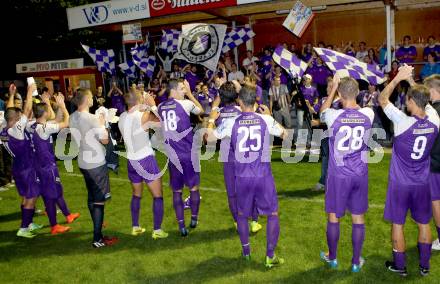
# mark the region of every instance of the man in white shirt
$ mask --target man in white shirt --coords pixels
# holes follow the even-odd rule
[[[364,57],[368,56],[368,50],[366,48],[366,43],[364,42],[360,42],[359,45],[359,51],[357,51],[356,56],[357,59],[362,61]]]
[[[169,235],[161,229],[164,211],[163,208],[163,201],[161,175],[159,167],[155,158],[155,154],[151,144],[148,132],[153,121],[158,122],[157,116],[157,108],[153,97],[148,93],[144,96],[139,92],[133,91],[124,95],[128,110],[121,114],[118,125],[126,147],[126,151],[128,161],[127,166],[128,177],[131,183],[133,189],[133,193],[131,203],[132,227],[132,235],[136,236],[144,233],[146,229],[139,226],[139,216],[144,182],[146,183],[153,198],[153,229],[152,238],[155,239],[165,238]]]
[[[253,57],[253,52],[250,50],[247,51],[247,56],[243,61],[242,63],[243,67],[247,70],[251,69],[253,64],[254,63],[258,61],[258,58],[254,56]]]
[[[88,206],[93,221],[94,229],[92,247],[99,248],[112,245],[117,242],[117,238],[104,237],[102,234],[102,227],[104,216],[104,205],[107,200],[111,198],[108,171],[105,158],[106,154],[104,145],[109,144],[109,137],[108,132],[105,127],[105,121],[103,116],[98,118],[89,112],[89,108],[93,105],[93,95],[89,89],[80,89],[77,94],[73,99],[73,103],[77,106],[77,110],[70,117],[70,128],[73,140],[79,147],[78,164],[85,181],[88,192]]]
[[[231,66],[232,71],[228,74],[228,81],[231,81],[235,80],[239,82],[242,82],[244,78],[244,73],[239,70],[238,69],[236,64],[234,62]]]

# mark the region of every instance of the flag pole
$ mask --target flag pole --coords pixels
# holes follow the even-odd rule
[[[235,63],[237,66],[237,67],[239,71],[238,56],[238,51],[237,47],[234,47],[233,51],[234,55],[234,59]],[[232,28],[235,29],[236,27],[236,21],[232,21]]]
[[[126,48],[124,43],[122,40],[122,47],[123,59],[126,64],[127,62]],[[124,82],[125,86],[125,90],[128,91],[129,89],[129,84],[128,77],[124,72],[125,76]]]

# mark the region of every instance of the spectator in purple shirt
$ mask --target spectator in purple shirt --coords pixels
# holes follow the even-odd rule
[[[428,43],[423,52],[424,60],[424,61],[428,61],[428,56],[431,52],[435,52],[436,54],[436,59],[438,60],[440,56],[440,45],[437,44],[435,39],[434,36],[430,35],[428,38]]]
[[[302,59],[307,62],[310,60],[313,54],[313,47],[311,43],[306,43],[308,44],[303,45],[302,55]]]
[[[417,51],[415,46],[410,45],[411,38],[409,35],[405,35],[403,39],[403,46],[399,47],[396,52],[396,58],[402,63],[413,63],[415,60],[417,56]]]
[[[287,85],[288,80],[287,76],[284,73],[282,69],[279,65],[276,65],[274,69],[274,71],[272,75],[272,80],[276,77],[280,77],[281,83],[283,85]]]
[[[194,91],[197,84],[200,79],[196,73],[197,71],[197,66],[195,65],[191,65],[189,70],[185,73],[185,80],[187,80],[189,84],[191,91]]]
[[[327,78],[332,75],[332,73],[324,63],[320,57],[318,57],[315,62],[309,69],[308,72],[312,77],[317,86],[318,94],[319,92],[320,97],[323,97],[327,95],[327,90],[326,92],[327,84]]]

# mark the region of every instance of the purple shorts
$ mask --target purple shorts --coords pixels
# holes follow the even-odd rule
[[[32,167],[18,172],[13,171],[12,173],[19,195],[24,198],[29,199],[38,197],[40,194],[40,187],[39,180],[35,171]]]
[[[429,183],[431,195],[431,199],[432,201],[436,201],[440,200],[440,173],[433,173],[431,172],[429,176]]]
[[[384,218],[394,224],[405,224],[407,212],[409,210],[411,211],[411,215],[414,221],[420,224],[427,224],[430,222],[432,215],[431,194],[430,193],[429,184],[415,185],[406,185],[400,184],[393,180],[389,180],[387,195],[384,213]]]
[[[255,206],[259,215],[271,215],[275,212],[278,212],[278,201],[273,176],[271,175],[264,177],[235,177],[235,184],[237,203],[238,214],[245,217],[251,217]]]
[[[351,214],[360,215],[364,214],[368,209],[368,175],[362,176],[344,176],[328,175],[326,183],[325,204],[325,209],[327,213],[335,213],[337,218],[339,218],[345,215],[345,211],[348,210]]]
[[[179,171],[179,170],[170,160],[168,164],[170,179],[170,186],[173,191],[177,191],[182,190],[186,185],[190,189],[200,184],[200,173],[195,171],[192,163],[191,159],[183,159],[181,158],[179,159],[183,172]]]
[[[63,189],[61,181],[59,174],[58,169],[55,165],[55,167],[50,167],[38,170],[38,176],[40,180],[40,194],[45,198],[53,199],[57,199],[63,195]]]
[[[225,162],[224,164],[223,162],[224,177],[224,181],[226,189],[227,195],[231,197],[235,196],[236,195],[235,184],[235,171],[234,162]]]
[[[157,179],[160,178],[160,170],[156,160],[154,156],[150,155],[140,160],[129,160],[127,164],[127,168],[128,176],[130,182],[135,184],[144,182],[148,184]]]

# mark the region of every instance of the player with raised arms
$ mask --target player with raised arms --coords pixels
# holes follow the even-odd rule
[[[350,212],[352,217],[352,239],[353,251],[351,272],[359,272],[365,260],[361,257],[362,248],[365,237],[365,226],[364,215],[368,208],[368,183],[367,144],[375,113],[369,108],[360,108],[355,101],[359,91],[359,85],[355,79],[348,77],[340,79],[337,73],[333,79],[332,89],[327,99],[321,107],[321,121],[327,125],[329,133],[329,160],[325,198],[325,209],[328,216],[326,236],[327,234],[328,253],[321,252],[321,259],[325,261],[330,268],[337,268],[338,264],[337,257],[337,250],[340,233],[340,220],[345,214],[346,209]],[[337,90],[343,109],[338,109],[331,108]]]
[[[36,172],[40,180],[40,193],[44,201],[51,228],[51,234],[55,235],[69,231],[70,227],[58,225],[56,215],[56,206],[57,202],[61,197],[63,201],[63,189],[54,153],[52,135],[69,126],[69,114],[66,108],[63,95],[60,94],[55,96],[56,103],[58,107],[57,121],[48,120],[54,116],[54,114],[49,100],[46,96],[41,103],[34,104],[33,109],[33,113],[36,120],[28,124],[27,129],[30,134],[33,150],[34,164]],[[68,223],[71,223],[81,215],[78,213],[70,213],[66,218]],[[68,210],[66,205],[63,211]]]
[[[37,88],[35,84],[29,84],[23,111],[20,108],[14,107],[14,95],[10,95],[6,107],[5,118],[6,122],[6,126],[2,131],[0,135],[3,144],[13,158],[12,173],[18,192],[22,199],[21,204],[21,226],[17,233],[18,237],[32,238],[36,236],[35,231],[43,227],[32,222],[35,211],[35,204],[40,192],[39,180],[35,170],[30,137],[26,129],[27,124],[32,112],[33,97],[32,94]]]
[[[242,255],[246,260],[250,260],[251,254],[249,239],[249,229],[248,220],[251,216],[255,205],[259,214],[267,216],[267,242],[265,266],[269,268],[284,263],[284,259],[277,257],[275,251],[279,237],[280,229],[278,211],[278,202],[274,179],[272,173],[270,151],[271,142],[270,135],[285,137],[287,134],[284,128],[271,117],[268,108],[262,105],[265,114],[255,113],[256,94],[255,89],[244,87],[239,92],[238,100],[242,113],[233,119],[225,120],[211,133],[218,139],[230,138],[234,161],[238,232],[242,247]]]
[[[429,89],[424,86],[415,84],[412,77],[413,67],[404,64],[399,70],[397,75],[387,86],[379,96],[379,102],[385,113],[394,125],[394,135],[392,155],[389,174],[387,194],[384,213],[384,218],[392,223],[392,235],[393,261],[387,261],[385,265],[389,270],[402,276],[407,276],[404,230],[407,212],[410,211],[413,219],[418,225],[419,232],[418,239],[419,261],[419,269],[421,276],[429,275],[431,248],[431,233],[429,224],[432,217],[431,195],[429,185],[430,163],[430,153],[438,134],[439,124],[439,116],[429,103]],[[403,81],[408,81],[411,86],[406,95],[406,108],[410,116],[396,108],[389,100],[394,88]]]
[[[167,89],[168,99],[158,106],[158,111],[161,121],[162,128],[165,140],[165,150],[169,159],[168,165],[170,177],[170,186],[173,191],[173,204],[180,232],[182,236],[188,236],[188,231],[185,225],[184,212],[184,206],[182,198],[182,192],[185,185],[189,188],[190,192],[191,218],[190,228],[196,228],[198,221],[198,217],[200,202],[199,183],[200,185],[200,173],[195,170],[194,165],[198,165],[199,161],[197,154],[192,154],[192,146],[194,133],[190,121],[190,114],[199,115],[203,113],[203,108],[195,98],[191,92],[188,82],[175,79],[171,79],[168,83]]]
[[[154,99],[148,92],[144,98],[142,94],[136,90],[132,90],[124,95],[128,110],[121,114],[118,125],[126,147],[128,161],[127,166],[128,177],[132,185],[133,193],[131,203],[132,229],[132,235],[138,235],[144,233],[146,229],[139,226],[140,207],[143,189],[143,183],[146,183],[153,198],[153,226],[152,239],[168,238],[168,234],[161,229],[164,214],[161,175],[150,140],[148,131],[152,122],[160,122],[156,116],[157,110]]]
[[[440,234],[440,135],[438,135],[431,152],[430,174],[429,179],[433,212],[433,216],[435,221],[437,234],[438,238],[432,243],[432,250],[440,250],[440,240],[439,242]],[[424,85],[428,87],[430,92],[430,98],[433,107],[437,112],[440,116],[440,74],[434,74],[424,79]]]

